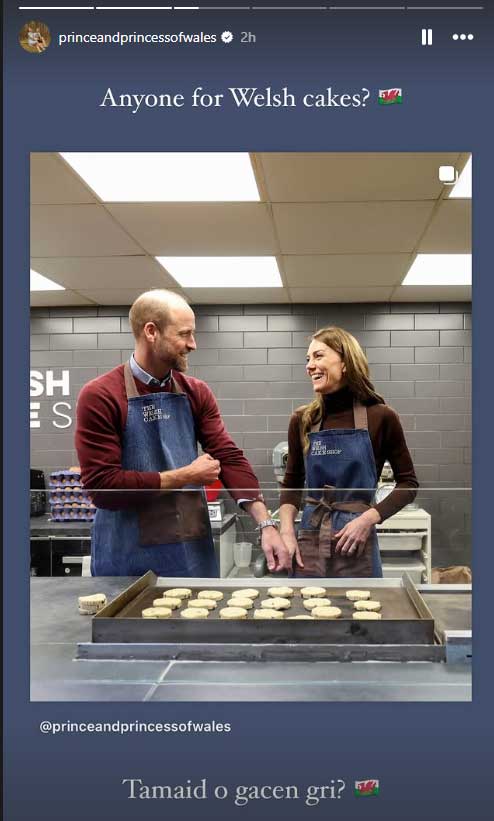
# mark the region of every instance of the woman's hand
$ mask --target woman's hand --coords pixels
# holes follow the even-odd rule
[[[336,541],[335,547],[335,551],[343,555],[348,555],[359,556],[363,554],[366,543],[373,526],[382,520],[380,515],[373,507],[366,511],[346,524],[341,530],[335,533],[333,537]]]
[[[298,567],[303,568],[304,566],[301,556],[297,539],[296,535],[294,530],[286,531],[281,530],[280,533],[281,538],[287,549],[291,557],[295,556],[295,560]]]

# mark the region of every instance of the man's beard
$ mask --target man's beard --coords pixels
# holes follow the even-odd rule
[[[172,362],[171,368],[179,372],[186,372],[188,368],[188,356],[184,354],[177,354]]]
[[[156,346],[155,353],[158,359],[169,368],[181,372],[186,372],[188,368],[188,349],[183,353],[178,353],[174,350],[172,345],[169,344],[167,340],[162,340],[160,345]]]

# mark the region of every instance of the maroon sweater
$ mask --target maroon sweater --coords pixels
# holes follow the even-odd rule
[[[84,486],[90,490],[156,490],[160,488],[160,476],[158,472],[142,472],[122,469],[122,436],[127,420],[127,401],[124,379],[124,366],[120,365],[109,372],[87,383],[79,394],[76,413],[77,418],[75,440]],[[236,500],[261,498],[258,481],[247,459],[228,434],[222,419],[213,393],[205,383],[195,378],[174,371],[173,376],[178,386],[189,398],[196,431],[196,436],[204,451],[220,461],[221,465],[220,479]],[[116,509],[126,506],[118,494],[96,494],[94,500],[98,507]],[[140,395],[170,391],[170,383],[157,390],[136,379],[136,385]]]
[[[418,485],[412,461],[398,415],[393,409],[384,404],[375,403],[367,406],[368,428],[375,459],[377,476],[379,477],[385,461],[389,461],[393,470],[396,487],[386,499],[375,506],[382,520],[388,518],[414,499]],[[288,439],[289,450],[286,471],[282,485],[285,489],[281,493],[281,504],[293,504],[298,510],[302,499],[302,490],[305,480],[304,455],[300,432],[301,428],[301,413],[297,410],[292,416],[289,424]],[[353,396],[346,387],[336,392],[325,396],[325,408],[326,412],[321,429],[354,429],[353,406]]]

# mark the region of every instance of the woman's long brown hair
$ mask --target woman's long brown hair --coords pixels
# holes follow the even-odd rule
[[[384,404],[384,398],[377,393],[369,377],[368,361],[359,343],[354,336],[339,327],[332,326],[318,330],[312,337],[312,340],[319,340],[336,352],[341,358],[346,367],[346,385],[354,397],[365,404],[370,400],[377,403]],[[309,447],[309,433],[314,425],[322,421],[324,413],[324,395],[318,394],[311,403],[300,408],[301,416],[301,436],[305,454]]]

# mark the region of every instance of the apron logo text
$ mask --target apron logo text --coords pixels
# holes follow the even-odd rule
[[[143,405],[143,421],[147,423],[147,422],[151,422],[170,419],[170,414],[164,413],[162,408],[158,408],[153,404]]]
[[[311,451],[311,455],[317,456],[324,455],[339,455],[343,452],[341,449],[333,448],[329,448],[325,442],[317,441],[312,444]]]

